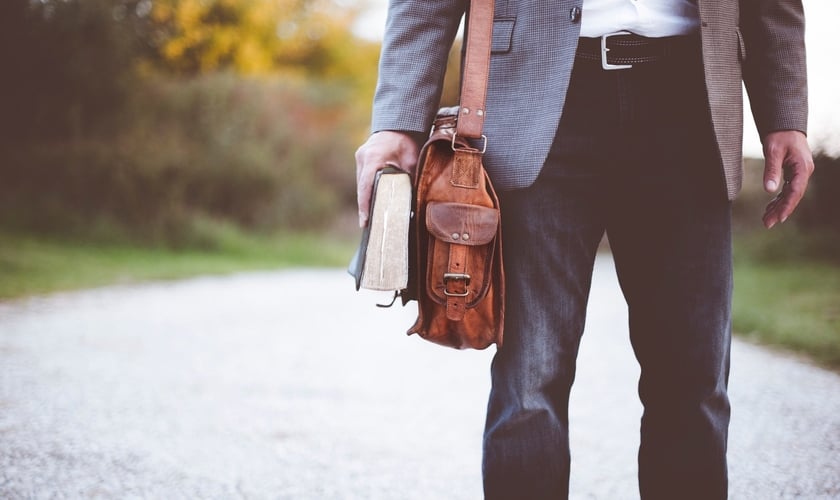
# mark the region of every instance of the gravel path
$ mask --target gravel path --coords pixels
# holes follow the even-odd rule
[[[382,295],[353,291],[351,278],[338,270],[299,270],[196,279],[172,283],[106,288],[0,304],[0,498],[301,499],[480,499],[480,445],[492,350],[458,353],[402,334],[413,319],[413,308],[376,309],[373,305]],[[840,498],[840,377],[784,355],[736,341],[731,379],[733,414],[730,443],[731,499]],[[627,340],[626,314],[608,256],[598,262],[571,410],[573,458],[572,498],[638,499],[634,469],[641,409],[634,390],[638,371]]]

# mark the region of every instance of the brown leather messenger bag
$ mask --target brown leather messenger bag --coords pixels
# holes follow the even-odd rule
[[[401,293],[404,301],[417,299],[419,317],[407,333],[417,334],[430,341],[450,347],[483,349],[494,343],[501,345],[503,337],[504,309],[504,279],[499,201],[481,160],[489,139],[482,134],[492,35],[493,0],[473,0],[470,5],[460,103],[459,107],[442,109],[437,116],[430,137],[422,149],[414,182],[414,213],[410,251],[412,260],[408,288]]]

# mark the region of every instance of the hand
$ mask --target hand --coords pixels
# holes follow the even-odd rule
[[[809,179],[814,169],[813,159],[804,133],[794,130],[783,130],[769,133],[764,139],[764,150],[765,160],[764,183],[765,190],[770,193],[776,193],[781,184],[781,191],[767,206],[763,217],[763,222],[766,228],[772,228],[776,223],[785,222],[797,206],[805,193]],[[781,183],[782,174],[784,170],[784,184]]]
[[[368,220],[372,189],[376,172],[390,165],[412,174],[417,164],[419,153],[419,147],[410,134],[396,131],[381,131],[373,134],[358,149],[355,154],[356,163],[357,195],[359,222],[360,227],[364,227]]]

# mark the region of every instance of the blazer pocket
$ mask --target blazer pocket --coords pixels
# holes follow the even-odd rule
[[[491,54],[500,54],[509,52],[511,49],[513,32],[515,23],[515,18],[495,18],[493,24],[492,40],[491,49]]]
[[[743,63],[747,60],[746,46],[744,40],[743,35],[740,28],[736,27],[736,32],[738,43],[738,54],[740,62]]]

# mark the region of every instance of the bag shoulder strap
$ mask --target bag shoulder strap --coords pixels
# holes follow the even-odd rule
[[[475,139],[481,138],[484,120],[486,115],[485,104],[489,70],[494,10],[494,0],[472,0],[469,7],[466,46],[464,61],[459,113],[456,131],[459,136]]]

